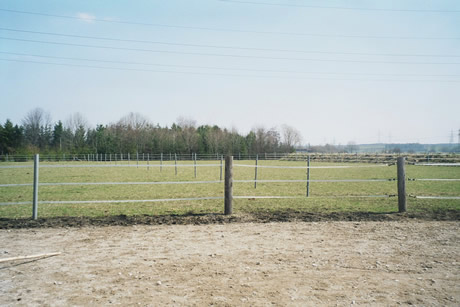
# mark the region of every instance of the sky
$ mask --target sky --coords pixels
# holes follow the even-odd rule
[[[95,0],[1,0],[0,5],[0,123],[9,119],[19,124],[28,112],[39,107],[50,113],[52,121],[64,120],[73,114],[81,113],[92,127],[113,123],[131,112],[140,113],[155,124],[171,126],[180,117],[195,119],[198,125],[210,124],[237,130],[244,134],[256,127],[279,128],[284,124],[294,127],[302,134],[304,144],[332,144],[392,142],[449,143],[453,134],[456,143],[460,124],[460,0],[352,0],[253,0],[249,1],[189,0],[147,1]]]

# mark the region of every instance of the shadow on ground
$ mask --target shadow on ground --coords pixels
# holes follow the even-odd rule
[[[293,210],[281,210],[279,211],[260,211],[226,216],[222,214],[197,214],[189,213],[182,215],[160,215],[156,216],[148,215],[127,216],[125,215],[94,217],[60,217],[40,218],[36,220],[28,219],[24,218],[20,219],[14,219],[0,218],[0,229],[36,228],[45,227],[73,227],[96,226],[113,226],[117,225],[121,226],[140,225],[190,225],[213,224],[244,223],[294,222],[293,221],[313,222],[332,221],[400,221],[416,219],[425,221],[429,220],[438,221],[460,221],[460,210],[454,210],[435,211],[419,212],[395,213],[355,212],[334,212],[328,213],[308,212]]]

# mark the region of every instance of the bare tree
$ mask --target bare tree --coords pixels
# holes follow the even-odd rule
[[[149,138],[149,131],[152,126],[150,122],[146,117],[139,113],[130,112],[130,113],[120,119],[117,124],[121,132],[121,138],[126,145],[126,150],[131,151],[139,152],[144,151]]]
[[[141,130],[146,128],[150,126],[150,122],[146,117],[139,113],[135,113],[131,112],[130,113],[120,119],[118,123],[119,124],[124,127],[130,129],[137,130]]]
[[[223,139],[223,134],[221,129],[217,126],[212,126],[214,127],[210,127],[209,131],[206,136],[205,139],[209,147],[209,149],[211,153],[215,153],[219,152],[219,147],[222,147]]]
[[[77,130],[82,129],[82,128],[86,130],[88,129],[89,125],[87,120],[81,113],[77,112],[71,115],[65,120],[64,127],[72,132],[72,134],[75,134]]]
[[[278,131],[275,127],[267,130],[264,126],[258,126],[254,128],[253,127],[252,132],[255,136],[255,142],[252,146],[254,151],[258,153],[269,152],[273,152],[278,148],[280,140],[280,135]]]
[[[253,127],[252,131],[255,137],[255,140],[253,145],[253,149],[255,153],[261,153],[265,151],[265,147],[267,135],[267,131],[265,127],[261,126],[258,126],[254,128]]]
[[[300,144],[302,140],[302,137],[300,132],[296,129],[295,128],[285,124],[282,127],[283,143],[288,147],[294,147]]]
[[[176,121],[177,121],[177,125],[183,129],[192,128],[196,128],[197,123],[195,122],[197,121],[189,117],[185,117],[181,116],[179,117],[178,117]]]
[[[199,137],[196,130],[196,122],[194,119],[190,118],[182,117],[182,116],[177,119],[178,126],[182,129],[182,135],[185,147],[185,148],[189,153],[196,152],[198,148],[198,139]]]
[[[349,141],[346,146],[345,149],[348,153],[350,153],[357,152],[358,148],[357,143],[353,141]]]
[[[51,117],[49,113],[40,108],[35,108],[27,113],[22,122],[24,129],[24,134],[26,139],[31,145],[38,146],[42,145],[42,143],[47,143],[47,141],[42,138],[46,138],[47,132],[51,133]]]
[[[74,148],[77,148],[81,150],[84,150],[86,143],[87,133],[89,126],[87,119],[80,113],[76,112],[67,117],[64,124],[65,132],[66,136],[66,143],[72,144]]]

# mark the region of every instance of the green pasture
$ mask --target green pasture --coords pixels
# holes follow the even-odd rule
[[[105,166],[113,165],[117,167],[66,167],[60,168],[40,167],[39,183],[72,183],[151,182],[174,182],[219,181],[215,183],[186,184],[124,185],[109,184],[99,185],[75,185],[39,186],[39,202],[39,217],[67,216],[140,215],[219,213],[223,213],[223,199],[213,200],[197,200],[130,203],[90,203],[99,200],[146,200],[209,197],[224,197],[224,185],[220,178],[220,161],[198,161],[197,174],[196,179],[193,161],[179,161],[176,175],[173,161],[164,162],[161,169],[158,161],[143,161],[138,163],[74,162],[59,163],[41,162],[41,166],[57,165],[76,166],[80,165]],[[306,169],[296,169],[258,168],[258,180],[304,180],[296,183],[266,183],[258,182],[255,190],[253,182],[244,183],[234,182],[234,196],[248,196],[244,198],[236,198],[233,205],[235,215],[259,211],[274,211],[290,209],[312,212],[397,212],[397,197],[380,197],[397,194],[396,181],[374,182],[336,182],[332,183],[310,182],[310,197],[306,198]],[[310,179],[315,180],[346,179],[396,179],[396,166],[373,167],[369,164],[343,163],[312,163],[311,166],[352,166],[352,168],[334,169],[310,169]],[[407,181],[407,191],[408,195],[429,196],[460,196],[460,181],[453,182],[431,181]],[[406,165],[406,178],[422,179],[435,178],[460,179],[460,168],[441,166],[420,166]],[[1,163],[0,166],[31,166],[26,168],[0,168],[0,184],[33,184],[33,165],[29,163]],[[460,210],[460,200],[418,199],[408,197],[408,211],[453,210]],[[18,187],[0,187],[0,203],[25,202],[32,202],[32,185]],[[25,205],[0,205],[0,218],[15,218],[31,216],[32,204]],[[240,161],[234,160],[234,180],[253,180],[255,175],[254,161]],[[304,161],[259,161],[259,166],[307,166]],[[46,201],[90,201],[84,204],[47,204]],[[258,199],[253,196],[283,196],[298,197],[293,199]]]

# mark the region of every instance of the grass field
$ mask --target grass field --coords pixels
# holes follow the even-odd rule
[[[90,203],[97,200],[143,200],[209,197],[223,197],[224,181],[215,183],[183,184],[77,185],[39,186],[39,217],[71,216],[146,215],[219,213],[223,212],[223,199],[132,203]],[[258,199],[251,197],[234,199],[234,214],[262,211],[298,210],[306,212],[363,212],[388,213],[397,211],[397,197],[357,197],[361,196],[397,195],[396,181],[380,182],[311,182],[310,187],[310,197],[306,198],[306,182],[286,183],[258,183],[255,190],[253,182],[234,182],[234,196],[291,196],[299,198],[285,199]],[[146,162],[141,162],[138,168],[135,161],[127,167],[68,167],[62,168],[44,167],[40,168],[40,183],[145,182],[171,182],[220,181],[220,161],[198,161],[196,179],[192,161],[180,161],[177,176],[175,173],[174,162],[164,162],[161,172],[158,161],[150,161],[148,167]],[[311,169],[310,180],[330,179],[396,179],[396,166],[377,167],[367,164],[312,163],[312,166],[328,166],[335,165],[352,166],[352,168],[336,169]],[[407,181],[407,191],[408,195],[429,196],[460,196],[460,182]],[[440,166],[418,166],[406,165],[406,178],[460,179],[460,168]],[[0,166],[31,166],[27,168],[0,168],[0,184],[31,184],[33,180],[33,168],[31,163],[2,163]],[[408,197],[408,211],[460,210],[460,200],[418,199]],[[306,180],[306,169],[290,169],[258,168],[258,180]],[[19,202],[32,202],[32,185],[19,187],[0,187],[0,203]],[[21,218],[30,217],[32,211],[31,204],[24,205],[0,205],[0,218]],[[237,165],[254,165],[254,161],[234,161],[234,180],[254,180],[255,167],[245,167]],[[303,161],[259,161],[260,166],[307,166]],[[116,163],[92,162],[74,162],[60,163],[42,162],[40,166],[59,165],[76,166],[81,165],[108,166]],[[83,204],[50,204],[46,201],[91,201]]]

